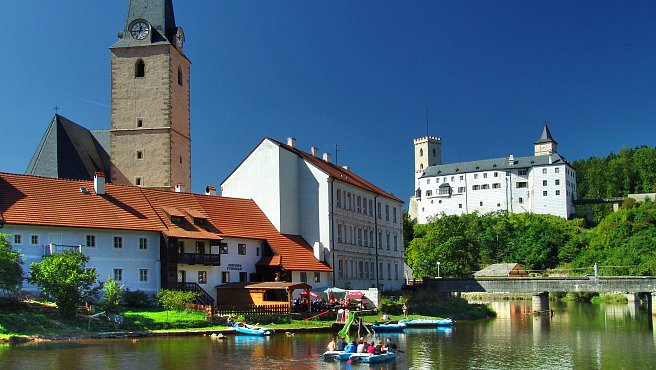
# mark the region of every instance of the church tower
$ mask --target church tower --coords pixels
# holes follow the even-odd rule
[[[557,142],[553,139],[549,130],[546,121],[541,135],[538,141],[534,143],[534,156],[539,156],[555,154],[557,153]]]
[[[437,137],[428,136],[420,138],[414,139],[414,143],[415,173],[422,172],[428,167],[442,164],[441,159],[441,138]]]
[[[130,0],[124,29],[119,33],[119,40],[110,48],[111,54],[111,181],[116,184],[128,184],[172,191],[180,183],[187,189],[191,188],[190,90],[190,62],[183,52],[185,38],[182,28],[176,26],[172,0]]]

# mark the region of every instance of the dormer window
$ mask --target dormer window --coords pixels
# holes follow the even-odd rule
[[[171,222],[174,223],[181,223],[183,220],[183,218],[179,216],[172,216],[174,215],[170,216]]]

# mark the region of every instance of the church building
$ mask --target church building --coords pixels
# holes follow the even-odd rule
[[[30,175],[70,179],[91,180],[96,172],[103,172],[113,184],[133,185],[158,189],[173,190],[177,187],[191,190],[190,80],[190,62],[183,52],[185,38],[183,30],[176,25],[172,0],[129,0],[127,15],[123,30],[119,32],[119,40],[110,47],[111,59],[111,126],[109,130],[91,131],[57,114],[47,129],[26,171]]]

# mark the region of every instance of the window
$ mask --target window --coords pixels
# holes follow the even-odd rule
[[[381,219],[382,217],[381,212],[382,214],[381,209],[381,203],[378,203],[377,206],[378,219]]]
[[[341,195],[342,193],[340,189],[338,189],[337,192],[337,208],[341,208],[342,204],[341,206]]]
[[[362,229],[360,228],[358,228],[357,233],[358,239],[357,243],[358,245],[362,245]]]
[[[369,279],[369,263],[365,262],[364,265],[364,275],[366,279]]]
[[[487,178],[487,173],[484,173],[483,176],[483,178]]]
[[[480,190],[480,185],[473,185],[472,188],[472,190]]]
[[[424,153],[423,154],[423,149],[420,148],[420,151],[419,156],[422,157],[423,157]]]
[[[459,204],[459,209],[462,209],[462,204]]]
[[[313,282],[317,283],[321,281],[320,276],[320,272],[314,272]]]
[[[486,190],[490,188],[490,185],[488,184],[483,184],[482,186],[481,184],[481,189],[484,190]]]
[[[543,180],[542,184],[543,182],[543,186],[547,186],[548,182],[547,180]]]
[[[520,197],[518,199],[519,204],[523,204],[523,199],[524,198]]]
[[[300,281],[306,283],[307,283],[307,272],[303,271],[301,272],[300,273]]]
[[[260,249],[258,246],[256,249],[256,256],[260,256]]]
[[[379,231],[378,236],[378,248],[381,249],[382,249],[382,231]]]
[[[560,195],[560,190],[556,190],[555,193],[555,195]]]
[[[388,232],[386,235],[386,246],[387,250],[390,250],[391,243],[390,242],[390,235]]]
[[[145,64],[143,60],[139,59],[135,64],[135,78],[141,78],[145,77]]]
[[[518,170],[518,175],[521,176],[527,176],[527,170],[525,169],[523,170]]]
[[[458,187],[458,193],[463,193],[467,190],[466,189],[465,187]]]
[[[370,238],[369,241],[369,246],[372,247],[373,247],[374,235],[374,234],[373,230],[370,230],[369,233]]]
[[[384,270],[383,269],[383,262],[381,262],[379,263],[379,267],[378,274],[381,275],[382,275]],[[382,279],[382,276],[379,277]]]
[[[374,262],[372,261],[370,262],[371,270],[370,268],[371,273],[371,277],[373,278],[375,277],[374,273],[375,275],[375,271]]]
[[[141,150],[137,150],[136,153],[136,159],[140,160],[143,159],[143,151]]]
[[[238,244],[238,254],[241,255],[246,255],[246,244]]]
[[[516,188],[528,188],[528,182],[516,182]]]
[[[464,180],[464,175],[460,175],[459,180],[462,181]]]
[[[139,238],[139,250],[147,250],[148,248],[148,242],[147,238]]]
[[[117,282],[122,282],[123,280],[123,269],[120,269],[116,268],[118,269],[113,269],[113,279]]]
[[[389,213],[390,215],[389,209],[389,205],[386,205],[385,208],[385,220],[388,221],[390,220]]]
[[[547,174],[547,169],[545,168],[543,168],[542,171],[543,174]]]
[[[432,196],[432,190],[427,190],[426,192],[426,196]]]
[[[148,274],[149,270],[147,269],[139,269],[139,282],[148,282],[148,278],[149,278]]]
[[[219,248],[220,254],[228,254],[228,244],[226,243],[220,243]]]
[[[479,206],[483,207],[481,206],[483,206],[483,202],[481,200],[479,203]]]
[[[430,179],[429,177],[426,181],[426,184],[430,184]]]
[[[22,235],[18,234],[15,234],[14,237],[14,245],[21,245],[22,243]]]
[[[182,70],[180,66],[178,68],[178,73],[177,80],[178,78],[178,83],[181,87],[182,83]]]
[[[86,247],[96,247],[96,239],[95,235],[86,235]]]
[[[369,201],[369,216],[372,216],[373,214],[373,203],[371,199]]]
[[[474,179],[478,179],[478,174],[474,174]]]
[[[116,249],[122,249],[123,247],[123,242],[122,237],[118,236],[114,236],[113,239],[113,247]]]
[[[37,235],[31,235],[31,245],[38,245],[39,243],[39,236]]]
[[[239,281],[242,282],[248,282],[248,273],[246,272],[239,272]]]
[[[362,212],[365,216],[367,213],[367,199],[365,198],[363,198],[363,212]]]
[[[498,189],[501,188],[501,184],[499,183],[494,183],[493,185],[492,183],[492,188],[494,189]]]
[[[556,179],[558,180],[555,180],[555,185],[560,185],[560,180]]]
[[[363,247],[364,246],[368,246],[369,245],[368,238],[368,232],[365,228],[363,233],[364,239]]]
[[[395,265],[395,279],[398,280],[399,278],[399,274],[398,263],[395,262],[394,267]]]
[[[494,172],[494,177],[498,177],[498,172]]]
[[[224,283],[230,283],[230,272],[228,271],[223,271],[221,274],[221,282]]]
[[[341,243],[342,241],[342,234],[343,228],[341,224],[338,224],[337,241]]]
[[[455,181],[455,176],[451,176],[451,177],[450,181],[453,182]]]
[[[143,127],[143,119],[141,118],[137,118],[136,125],[137,128],[139,128]]]
[[[357,199],[357,213],[361,213],[361,204],[362,200],[361,196],[358,196]]]
[[[135,185],[137,186],[141,186],[143,185],[143,181],[141,177],[136,177],[135,180]],[[172,218],[173,223],[174,222]]]
[[[396,207],[393,207],[393,223],[396,223],[397,221],[397,211]]]
[[[436,183],[439,184],[440,183],[440,179],[438,178],[436,178]]]
[[[559,168],[555,168],[554,171],[555,173],[559,173]]]
[[[388,262],[387,265],[387,276],[388,280],[391,280],[391,263]]]
[[[343,260],[339,259],[338,262],[338,275],[339,277],[343,277]]]
[[[206,250],[205,249],[205,242],[199,241],[197,241],[196,244],[196,253],[199,254],[205,254]]]
[[[543,191],[543,196],[547,196],[548,194],[548,192],[547,191]]]
[[[363,261],[359,261],[358,266],[358,274],[360,279],[362,279],[364,275]]]
[[[497,203],[497,206],[498,208],[502,206],[501,205],[500,203]]]
[[[351,194],[352,193],[347,193],[347,209],[351,210],[352,209]]]
[[[439,195],[449,195],[450,193],[451,188],[447,186],[441,186],[439,189]]]
[[[398,236],[396,235],[394,235],[394,251],[398,251]]]

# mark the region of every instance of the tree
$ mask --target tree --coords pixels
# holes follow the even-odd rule
[[[183,311],[186,305],[192,303],[195,298],[197,297],[198,293],[190,291],[184,291],[161,289],[157,295],[157,299],[160,304],[165,310],[170,311]]]
[[[71,317],[75,315],[76,309],[83,301],[86,298],[93,296],[100,287],[92,287],[96,282],[97,274],[93,269],[85,270],[85,264],[89,261],[89,257],[77,251],[67,251],[54,254],[45,258],[40,263],[30,263],[30,274],[29,281],[34,284],[40,287],[41,290],[53,298],[57,306],[59,313],[64,317]]]
[[[22,267],[22,260],[19,252],[14,250],[3,234],[0,234],[0,272],[0,289],[11,293],[15,293],[19,291],[22,286],[23,277],[24,275]]]
[[[110,277],[109,276],[107,281],[103,287],[103,305],[106,312],[113,313],[119,313],[120,302],[121,300],[121,295],[124,289],[124,285],[119,285],[115,280]]]

